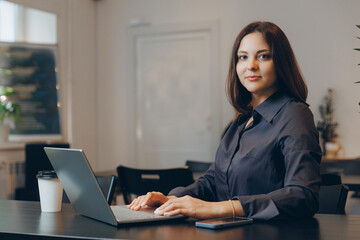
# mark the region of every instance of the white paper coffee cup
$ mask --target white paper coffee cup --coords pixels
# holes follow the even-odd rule
[[[55,172],[56,171],[39,171],[37,176],[40,197],[41,211],[44,212],[57,212],[61,211],[62,202],[63,188]]]

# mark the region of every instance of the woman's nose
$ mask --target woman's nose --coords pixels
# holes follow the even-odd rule
[[[250,60],[249,58],[248,67],[247,65],[248,70],[253,71],[257,70],[258,68],[258,64],[255,58],[251,58]]]

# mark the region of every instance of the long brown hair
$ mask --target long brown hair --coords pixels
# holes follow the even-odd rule
[[[227,79],[227,93],[229,101],[238,112],[245,113],[252,111],[252,107],[250,106],[251,94],[241,83],[236,72],[236,67],[238,60],[238,54],[237,56],[238,49],[243,38],[247,35],[254,32],[260,32],[263,36],[270,48],[278,81],[279,91],[282,91],[302,102],[306,102],[307,94],[308,92],[307,87],[302,75],[296,59],[290,44],[284,32],[276,25],[270,22],[259,22],[261,21],[251,23],[242,29],[242,30],[238,35],[233,45]]]

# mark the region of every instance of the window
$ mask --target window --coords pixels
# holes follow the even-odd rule
[[[26,42],[30,43],[53,44],[57,44],[57,30],[56,26],[57,22],[57,18],[55,14],[42,11],[35,9],[29,8],[3,0],[0,0],[0,41],[5,42]]]
[[[17,94],[13,97],[13,101],[19,104],[21,108],[21,121],[14,124],[11,131],[10,140],[44,140],[61,139],[60,108],[58,76],[57,71],[57,18],[56,14],[26,7],[3,0],[0,0],[0,86],[4,86],[12,88]]]

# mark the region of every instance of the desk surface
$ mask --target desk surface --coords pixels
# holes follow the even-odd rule
[[[9,200],[0,200],[0,239],[60,239],[56,237],[83,239],[167,239],[178,240],[205,239],[209,240],[216,239],[294,239],[359,239],[360,233],[360,216],[356,215],[331,215],[317,214],[314,218],[298,221],[285,221],[255,222],[254,224],[217,231],[196,228],[193,221],[185,221],[168,223],[148,224],[125,226],[117,228],[91,219],[74,214],[72,207],[68,204],[64,204],[61,213],[41,213],[39,202],[29,202]]]

